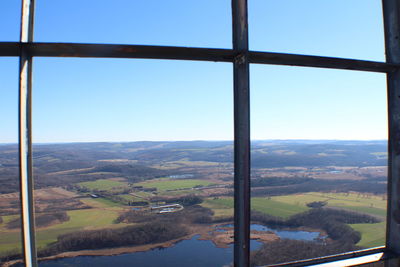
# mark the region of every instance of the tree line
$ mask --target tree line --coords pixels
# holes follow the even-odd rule
[[[152,222],[137,226],[132,226],[116,229],[88,230],[61,235],[57,238],[57,241],[38,253],[39,257],[57,254],[66,251],[73,251],[89,249],[97,249],[149,244],[164,242],[182,237],[188,234],[188,231],[185,226],[181,225],[178,226],[174,223],[156,222]]]

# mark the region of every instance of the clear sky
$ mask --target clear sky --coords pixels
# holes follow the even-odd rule
[[[34,62],[33,131],[34,142],[170,140],[229,140],[233,139],[232,64],[223,63],[158,60],[104,59],[36,58]],[[376,73],[259,65],[251,65],[251,130],[253,139],[387,139],[386,95],[385,75]],[[177,0],[117,0],[113,1],[97,0],[36,0],[35,42],[66,42],[109,43],[231,48],[231,13],[229,0],[205,0],[199,1]],[[384,61],[384,49],[381,0],[249,0],[249,18],[250,48],[254,50],[344,57],[380,61]],[[0,58],[0,142],[17,142],[18,58]],[[20,2],[16,0],[1,0],[0,5],[0,41],[17,41],[19,37]]]

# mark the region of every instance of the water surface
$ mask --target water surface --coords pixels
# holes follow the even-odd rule
[[[154,267],[158,266],[169,267],[185,266],[198,267],[214,267],[229,266],[233,260],[233,244],[226,248],[218,248],[210,240],[197,240],[201,236],[197,235],[190,239],[181,241],[171,247],[151,250],[143,252],[130,253],[112,256],[80,256],[72,258],[65,258],[47,261],[43,261],[39,263],[39,267],[65,267],[69,266],[80,267],[94,266],[99,267],[135,266],[142,267]],[[251,224],[251,230],[264,231],[270,231],[274,232],[281,238],[310,241],[318,240],[319,232],[276,230],[270,228],[259,224]],[[261,247],[262,243],[256,240],[251,240],[250,243],[251,250],[256,250]],[[215,231],[222,232],[227,230],[221,228],[233,227],[232,223],[216,227]]]

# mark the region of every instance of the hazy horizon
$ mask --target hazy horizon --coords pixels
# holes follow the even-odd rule
[[[233,142],[234,140],[220,139],[222,140],[209,140],[199,139],[197,140],[144,140],[122,141],[71,141],[49,142],[33,142],[32,145],[39,144],[70,144],[75,143],[73,144],[80,143],[124,143],[147,142]],[[269,142],[277,142],[281,141],[284,142],[288,141],[303,142],[333,142],[337,141],[342,142],[387,142],[389,139],[252,139],[249,141],[254,142],[262,141]],[[0,142],[0,145],[18,144],[18,142]]]

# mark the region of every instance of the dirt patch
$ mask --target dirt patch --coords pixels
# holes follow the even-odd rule
[[[78,195],[75,193],[64,189],[60,187],[53,187],[51,188],[47,188],[36,190],[34,190],[35,208],[36,212],[47,212],[63,210],[84,209],[91,208],[77,199]],[[0,194],[0,215],[9,215],[18,214],[20,208],[19,193],[11,193],[9,194]]]
[[[217,247],[222,248],[228,248],[230,244],[234,244],[234,231],[232,227],[217,227],[221,225],[213,225],[201,228],[200,226],[194,229],[197,233],[201,235],[199,240],[211,240]],[[250,233],[250,239],[257,240],[263,242],[269,242],[274,241],[280,239],[274,232],[268,231],[258,231],[252,230]]]
[[[19,213],[20,208],[19,193],[11,193],[9,194],[0,194],[0,215],[10,215]]]
[[[57,199],[74,198],[78,196],[75,192],[68,191],[60,187],[54,187],[52,188],[47,188],[36,190],[34,190],[34,195],[35,199],[40,200],[50,200]]]

